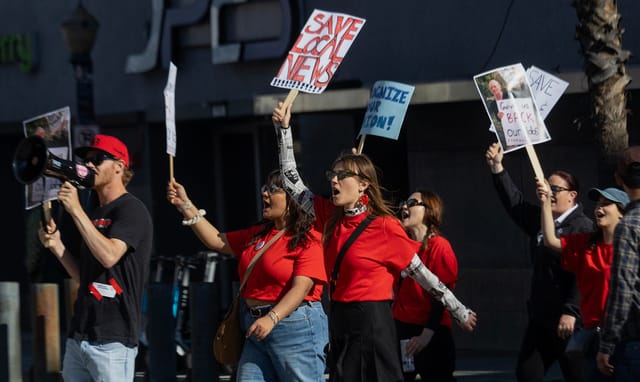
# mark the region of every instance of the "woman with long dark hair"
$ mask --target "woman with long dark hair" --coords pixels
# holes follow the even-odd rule
[[[403,271],[440,300],[466,330],[473,330],[476,322],[475,313],[467,309],[424,265],[416,254],[420,244],[410,239],[382,195],[375,166],[365,154],[342,154],[335,160],[326,175],[331,187],[331,198],[327,199],[314,195],[302,182],[296,168],[289,122],[291,116],[289,107],[283,110],[281,102],[271,115],[277,132],[281,168],[285,190],[298,202],[307,213],[316,217],[316,229],[322,230],[326,271],[330,278],[330,369],[332,381],[350,381],[385,382],[402,381],[403,377],[396,346],[398,342],[391,310],[393,287]],[[347,249],[344,244],[352,240]]]
[[[216,251],[237,256],[239,276],[241,280],[252,258],[281,230],[285,230],[284,234],[269,247],[255,265],[242,292],[241,317],[241,328],[246,331],[246,338],[237,370],[237,381],[324,381],[325,364],[325,347],[328,341],[327,319],[320,301],[323,287],[327,280],[324,269],[320,234],[313,229],[313,217],[303,211],[283,190],[280,172],[276,170],[269,174],[261,190],[263,205],[263,221],[247,229],[222,233],[205,218],[205,211],[197,209],[189,199],[183,186],[172,180],[167,187],[167,198],[184,216],[183,224],[191,227],[196,235],[206,247]]]
[[[442,303],[428,293],[413,278],[401,278],[393,305],[393,313],[399,340],[407,340],[404,351],[408,357],[414,357],[415,370],[403,370],[405,381],[413,381],[418,373],[423,381],[436,381],[440,382],[455,381],[454,375],[456,354],[452,331],[452,321],[450,313],[446,311]],[[399,214],[403,226],[411,238],[421,243],[418,255],[427,268],[437,276],[450,290],[454,291],[458,277],[458,264],[456,256],[448,240],[441,235],[440,230],[444,208],[441,198],[431,191],[420,189],[411,194],[408,199],[400,203]]]

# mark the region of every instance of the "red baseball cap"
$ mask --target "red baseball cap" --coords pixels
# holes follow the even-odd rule
[[[129,165],[129,157],[128,150],[125,144],[116,137],[102,134],[96,134],[90,146],[80,147],[74,150],[75,155],[76,155],[83,159],[90,150],[97,150],[102,151],[118,159],[123,161],[127,168]]]

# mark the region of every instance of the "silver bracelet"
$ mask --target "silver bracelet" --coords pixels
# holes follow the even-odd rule
[[[202,217],[206,215],[206,211],[204,209],[200,209],[196,215],[189,219],[186,219],[182,220],[182,225],[185,226],[190,226],[196,224]]]
[[[273,323],[274,327],[278,324],[278,320],[275,317],[276,313],[272,310],[267,314],[269,318],[270,318]]]

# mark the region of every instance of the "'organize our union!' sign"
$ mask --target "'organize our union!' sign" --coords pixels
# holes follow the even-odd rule
[[[271,82],[272,86],[317,94],[321,93],[325,90],[333,76],[364,24],[366,20],[361,18],[345,14],[328,12],[316,9],[310,16],[284,62]]]
[[[391,81],[376,81],[372,89],[370,99],[360,132],[358,136],[369,135],[375,135],[391,139],[397,140],[399,135],[402,124],[414,90],[414,86]]]

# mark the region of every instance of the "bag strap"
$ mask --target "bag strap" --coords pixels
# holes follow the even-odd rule
[[[343,245],[340,250],[337,256],[332,273],[329,284],[330,288],[330,298],[335,290],[336,284],[339,274],[341,263],[345,254],[347,250],[355,240],[365,229],[377,216],[373,215],[368,215],[358,226]]]
[[[239,297],[247,282],[250,274],[255,264],[271,245],[276,241],[284,234],[286,229],[282,229],[264,245],[258,253],[253,257],[246,270],[241,284],[236,297],[237,298]]]

